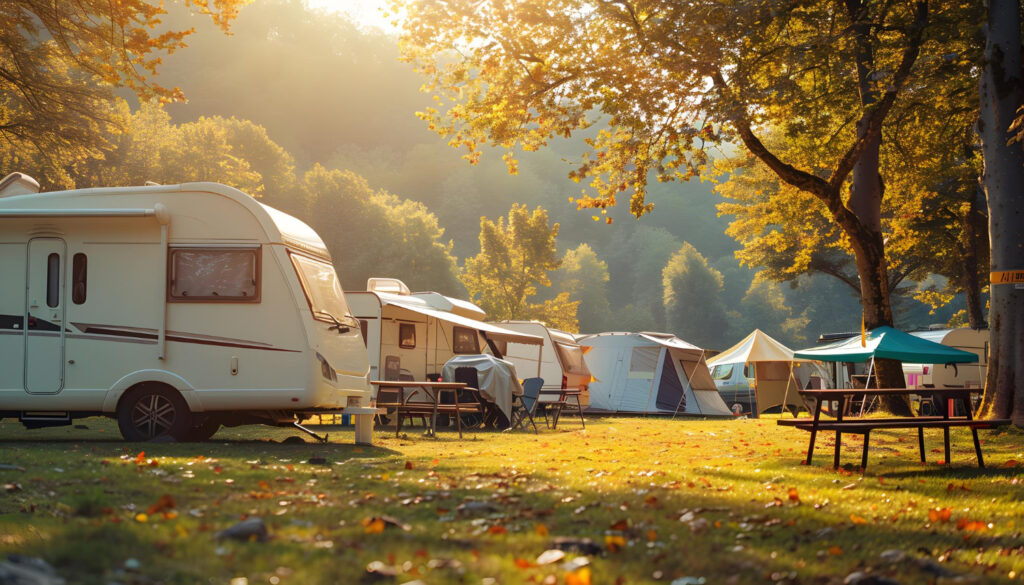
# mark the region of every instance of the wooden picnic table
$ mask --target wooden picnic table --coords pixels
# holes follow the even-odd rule
[[[481,403],[479,399],[479,390],[461,382],[423,381],[404,380],[398,381],[381,381],[369,382],[379,388],[392,388],[397,390],[397,402],[377,402],[377,407],[396,410],[396,438],[400,433],[403,414],[413,414],[430,415],[430,424],[427,431],[428,436],[436,437],[436,423],[438,411],[442,411],[455,414],[459,435],[462,439],[462,428],[461,413],[482,412]],[[415,393],[405,396],[406,387],[420,388],[427,399],[427,402],[409,402]],[[460,403],[458,395],[462,392],[470,392],[477,395],[477,400],[472,403]],[[454,404],[441,404],[442,393],[449,391],[454,395]]]
[[[923,428],[943,428],[946,466],[950,464],[950,427],[966,427],[971,430],[979,467],[983,469],[984,465],[977,429],[990,429],[1009,424],[1009,419],[974,420],[970,400],[971,394],[980,393],[980,389],[923,388],[919,389],[855,389],[809,389],[800,391],[801,396],[814,402],[813,418],[778,419],[778,425],[792,426],[811,432],[806,462],[811,464],[817,432],[831,430],[836,432],[834,456],[834,467],[839,468],[841,441],[843,432],[864,435],[861,467],[866,469],[870,432],[876,429],[903,428],[916,428],[918,433],[920,456],[922,462],[926,461]],[[864,399],[868,396],[905,396],[916,395],[935,399],[942,415],[934,416],[891,417],[884,418],[870,417],[844,417],[846,404],[858,398]],[[838,401],[835,419],[821,419],[822,403]],[[961,401],[965,415],[953,416],[956,401]]]
[[[582,391],[578,388],[562,388],[555,390],[543,389],[542,387],[538,400],[539,405],[546,408],[551,407],[554,412],[552,414],[552,428],[557,430],[557,425],[563,409],[568,406],[571,406],[569,400],[574,399],[576,403],[576,407],[583,429],[585,429],[585,422],[583,416],[583,411],[580,398]]]

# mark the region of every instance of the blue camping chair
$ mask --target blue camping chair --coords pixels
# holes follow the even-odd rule
[[[513,419],[511,422],[511,428],[525,428],[525,420],[529,420],[535,431],[535,434],[539,432],[534,421],[534,414],[538,406],[540,393],[544,380],[538,377],[535,377],[524,380],[522,385],[523,389],[523,395],[515,397],[517,404],[514,404]]]

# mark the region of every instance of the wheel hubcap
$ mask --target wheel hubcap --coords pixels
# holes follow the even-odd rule
[[[145,437],[152,438],[163,434],[171,429],[175,421],[176,415],[175,408],[171,401],[165,397],[157,394],[152,394],[141,398],[135,405],[132,411],[132,423]]]

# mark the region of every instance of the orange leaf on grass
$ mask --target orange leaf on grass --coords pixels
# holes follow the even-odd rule
[[[144,463],[145,457],[145,451],[140,451],[135,458],[135,463],[140,464]]]
[[[532,567],[533,563],[525,559],[521,558],[515,558],[514,563],[518,568],[522,569],[526,569]]]
[[[488,533],[493,534],[507,534],[507,527],[500,525],[496,525],[488,527]]]
[[[790,501],[800,502],[800,498],[798,492],[798,491],[795,487],[791,487],[788,491],[788,497]]]
[[[406,470],[410,470],[414,469],[414,465],[412,461],[406,461],[404,467]]]
[[[566,574],[565,579],[565,585],[592,585],[590,567],[583,567],[575,571]]]
[[[534,532],[540,536],[545,537],[549,535],[549,531],[546,525],[542,523],[539,523],[534,525]]]
[[[385,522],[379,518],[363,518],[362,523],[364,528],[364,532],[368,534],[379,534],[383,532],[385,528]]]
[[[156,503],[148,507],[147,514],[151,515],[167,511],[176,508],[176,502],[172,495],[167,494],[163,494]]]
[[[623,519],[614,523],[610,526],[610,530],[624,531],[629,529],[629,523],[628,519]]]
[[[850,513],[850,519],[852,523],[856,525],[859,524],[864,524],[868,523],[866,519],[855,514]]]
[[[605,543],[610,553],[617,553],[626,545],[626,541],[624,537],[620,535],[608,534],[610,535],[605,535]]]
[[[834,545],[828,548],[828,554],[832,556],[837,556],[842,555],[843,551],[842,551],[841,547],[837,546],[838,545]]]
[[[952,510],[948,508],[935,508],[930,510],[929,511],[929,521],[934,523],[935,522],[945,522],[949,521]]]

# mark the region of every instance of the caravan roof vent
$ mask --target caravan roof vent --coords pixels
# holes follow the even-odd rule
[[[35,179],[25,174],[18,172],[14,172],[0,180],[0,197],[5,197],[38,193],[40,190],[40,185]]]
[[[399,295],[410,295],[411,291],[405,283],[398,279],[391,278],[370,277],[367,282],[367,290],[371,292],[388,293]]]

